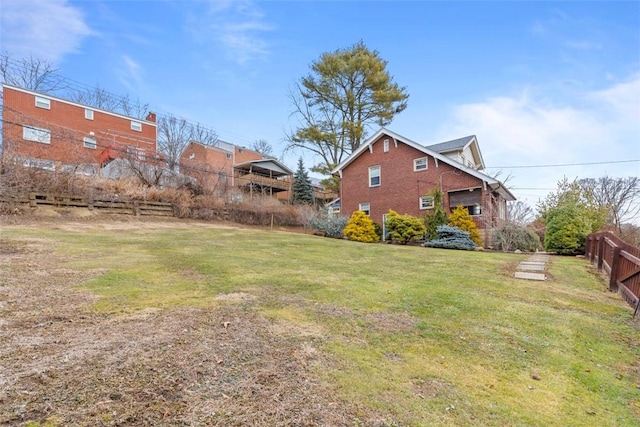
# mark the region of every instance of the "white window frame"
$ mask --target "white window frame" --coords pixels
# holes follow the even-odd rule
[[[84,137],[83,140],[83,145],[85,148],[92,149],[96,149],[97,147],[97,142],[95,138],[89,137]]]
[[[36,142],[46,144],[51,144],[51,132],[50,130],[27,125],[23,125],[23,138],[24,140]]]
[[[369,217],[370,215],[370,202],[362,202],[360,203],[359,204],[359,210],[365,212]]]
[[[433,196],[423,196],[419,198],[419,206],[420,210],[432,209],[435,207],[434,198]]]
[[[414,171],[418,171],[427,170],[428,168],[428,159],[427,157],[424,157],[420,158],[414,159]],[[424,161],[424,167],[420,167],[418,166],[422,164],[422,161]]]
[[[386,153],[389,151],[389,139],[384,139],[383,142],[383,152]]]
[[[94,120],[94,111],[91,109],[85,108],[85,112],[84,113],[85,119],[90,120]]]
[[[381,167],[379,165],[375,166],[369,167],[369,187],[377,187],[381,185]],[[377,183],[373,183],[373,179],[377,178]],[[373,172],[377,170],[377,174]]]
[[[142,124],[141,122],[132,120],[130,126],[132,131],[142,132]]]
[[[35,106],[39,108],[50,110],[51,106],[51,100],[48,98],[36,95],[35,98]]]

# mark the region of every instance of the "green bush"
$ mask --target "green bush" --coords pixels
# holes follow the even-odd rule
[[[448,225],[442,225],[437,227],[438,239],[431,240],[425,243],[424,247],[465,250],[475,250],[476,245],[470,237],[468,232]]]
[[[386,216],[385,225],[389,237],[393,242],[397,242],[401,244],[406,244],[423,236],[426,230],[425,226],[421,219],[408,215],[400,215],[396,212],[390,209]]]
[[[481,246],[482,242],[480,236],[477,226],[473,220],[467,209],[462,206],[457,206],[451,214],[449,218],[448,225],[459,228],[464,231],[468,232],[470,238],[477,246]]]
[[[539,249],[541,245],[539,237],[535,230],[529,227],[519,226],[512,223],[505,223],[494,231],[493,236],[493,244],[496,250],[500,250],[505,252],[518,250],[526,252],[533,252]]]
[[[355,211],[349,219],[343,231],[343,236],[350,240],[369,243],[379,242],[379,236],[376,234],[374,222],[364,211]]]
[[[427,212],[424,217],[424,223],[426,227],[426,240],[432,240],[438,237],[437,230],[438,226],[447,224],[448,216],[442,204],[443,197],[442,192],[438,187],[429,194],[433,197],[434,203],[434,207]]]
[[[578,254],[584,252],[584,245],[586,237],[591,231],[591,225],[584,215],[581,215],[579,208],[569,205],[565,205],[550,209],[547,213],[545,237],[545,251],[566,255]]]

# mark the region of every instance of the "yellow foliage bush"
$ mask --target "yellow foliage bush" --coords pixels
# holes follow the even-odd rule
[[[469,233],[469,236],[474,243],[479,246],[482,246],[482,242],[480,236],[477,226],[473,220],[467,209],[460,205],[453,210],[453,211],[449,217],[448,225],[456,227]]]
[[[343,232],[344,237],[350,240],[369,243],[379,242],[379,237],[376,232],[374,222],[364,211],[354,211],[344,229]]]

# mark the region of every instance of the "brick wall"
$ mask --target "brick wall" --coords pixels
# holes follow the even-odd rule
[[[202,187],[210,189],[214,188],[225,179],[228,181],[223,183],[230,185],[232,171],[233,157],[231,153],[214,147],[210,147],[199,143],[191,142],[181,154],[180,163],[180,169],[181,173],[195,178]]]
[[[372,144],[372,151],[366,150],[343,170],[341,182],[341,213],[346,216],[359,209],[359,203],[370,202],[370,216],[375,222],[382,224],[383,215],[392,209],[401,214],[409,214],[420,218],[428,211],[419,208],[419,198],[429,193],[441,184],[445,198],[445,207],[449,206],[448,192],[479,187],[482,192],[482,216],[473,218],[480,228],[485,228],[485,216],[490,215],[490,191],[483,187],[483,181],[441,161],[436,165],[435,159],[427,155],[427,170],[414,171],[414,159],[426,157],[424,153],[399,141],[396,148],[393,138],[383,135]],[[380,186],[369,188],[369,167],[380,165]],[[389,151],[384,153],[384,139],[389,139]]]
[[[110,148],[116,152],[125,153],[128,147],[134,147],[144,152],[149,156],[156,153],[156,126],[153,122],[128,118],[123,116],[42,95],[42,97],[49,100],[49,109],[36,106],[35,93],[4,86],[3,91],[3,121],[3,138],[4,152],[8,155],[51,160],[57,162],[70,164],[89,163],[99,163],[101,154],[106,148]],[[25,140],[23,136],[24,125],[50,131],[50,143],[45,143]],[[95,148],[86,148],[84,137],[95,139]],[[141,132],[131,130],[131,120],[141,124]],[[85,118],[85,109],[93,110],[93,120]]]

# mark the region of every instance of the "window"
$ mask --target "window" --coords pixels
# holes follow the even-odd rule
[[[131,121],[131,130],[137,131],[140,132],[142,131],[142,123],[135,121]]]
[[[385,139],[383,142],[383,150],[385,153],[389,151],[389,139]]]
[[[96,139],[89,137],[84,137],[83,142],[84,142],[84,146],[85,148],[96,149],[97,145]]]
[[[414,171],[426,170],[427,168],[427,157],[423,157],[423,158],[414,159]]]
[[[420,207],[421,210],[434,208],[434,198],[431,196],[422,196],[424,197],[420,197],[419,201]]]
[[[378,186],[381,184],[380,171],[380,166],[373,166],[369,168],[369,187]]]
[[[23,137],[25,140],[38,142],[46,144],[50,144],[51,140],[51,134],[50,130],[28,126],[23,126]]]
[[[94,111],[90,109],[85,109],[85,119],[92,120],[94,119]]]
[[[458,206],[462,206],[473,216],[477,216],[482,215],[482,192],[481,188],[469,188],[471,189],[452,192],[449,192],[449,207],[453,210]]]
[[[359,210],[364,212],[368,215],[370,215],[370,203],[368,202],[364,202],[359,204]]]
[[[43,97],[39,96],[35,96],[35,106],[41,108],[46,109],[50,109],[51,107],[50,103],[50,99]]]

